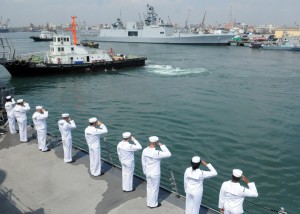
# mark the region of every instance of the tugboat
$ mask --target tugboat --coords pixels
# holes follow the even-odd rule
[[[68,30],[72,31],[73,37],[73,42],[70,35],[54,35],[53,40],[50,44],[50,51],[48,51],[37,53],[32,53],[17,55],[7,39],[0,38],[0,53],[3,53],[3,56],[0,56],[0,62],[8,71],[13,77],[22,77],[39,76],[63,74],[86,72],[106,72],[111,73],[118,72],[118,70],[123,68],[144,66],[147,59],[146,57],[138,57],[128,56],[121,54],[116,55],[112,49],[108,51],[99,49],[89,49],[81,45],[76,36],[76,25],[75,20],[76,16],[72,16],[72,28],[68,29]]]
[[[49,31],[41,31],[40,35],[38,36],[31,36],[29,37],[35,41],[35,42],[48,41],[52,41],[53,39],[53,33],[52,33]]]

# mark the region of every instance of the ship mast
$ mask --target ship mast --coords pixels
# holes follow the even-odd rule
[[[77,16],[71,16],[72,20],[72,28],[67,28],[68,31],[69,29],[72,33],[73,37],[73,41],[76,46],[77,42],[76,27],[77,25],[75,21],[75,18],[77,18]]]

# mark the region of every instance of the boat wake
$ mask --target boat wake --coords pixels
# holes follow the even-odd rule
[[[207,69],[203,68],[195,68],[183,69],[179,67],[174,67],[171,65],[158,65],[152,64],[154,65],[148,65],[144,67],[147,69],[148,73],[149,72],[161,75],[176,76],[184,76],[192,74],[198,74],[203,73],[207,71]]]

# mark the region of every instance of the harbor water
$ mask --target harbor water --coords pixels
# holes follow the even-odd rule
[[[129,130],[145,148],[150,135],[157,135],[162,143],[166,144],[172,153],[172,157],[161,162],[164,167],[172,166],[176,173],[176,179],[182,190],[183,173],[190,163],[192,156],[198,155],[216,168],[218,176],[205,181],[205,193],[203,203],[217,209],[218,195],[222,182],[230,179],[233,167],[241,169],[249,180],[255,182],[260,197],[249,199],[250,203],[254,203],[258,205],[244,208],[250,213],[268,213],[263,207],[278,210],[283,206],[288,213],[299,213],[300,169],[300,120],[300,52],[276,51],[266,51],[242,47],[228,46],[222,47],[212,46],[108,43],[102,43],[100,48],[107,49],[112,48],[118,53],[148,57],[145,67],[124,70],[113,75],[93,73],[68,76],[63,75],[29,78],[12,78],[4,68],[0,67],[0,77],[8,86],[15,87],[15,99],[22,98],[31,105],[30,117],[33,113],[35,105],[42,105],[49,111],[48,128],[49,132],[58,133],[57,121],[62,113],[68,112],[77,124],[74,141],[86,148],[83,131],[88,124],[88,118],[95,116],[107,126],[109,132],[106,136],[107,141],[116,146],[121,139],[121,134]],[[49,43],[45,42],[38,43],[31,40],[28,33],[6,33],[0,35],[11,39],[18,53],[22,53],[49,50]]]

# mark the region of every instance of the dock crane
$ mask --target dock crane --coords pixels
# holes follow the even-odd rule
[[[185,22],[185,29],[189,30],[187,29],[189,29],[188,23],[190,15],[191,10],[188,10],[187,18]]]
[[[205,21],[206,15],[206,11],[205,11],[201,24],[199,26],[199,32],[200,30],[203,31],[205,30]]]

